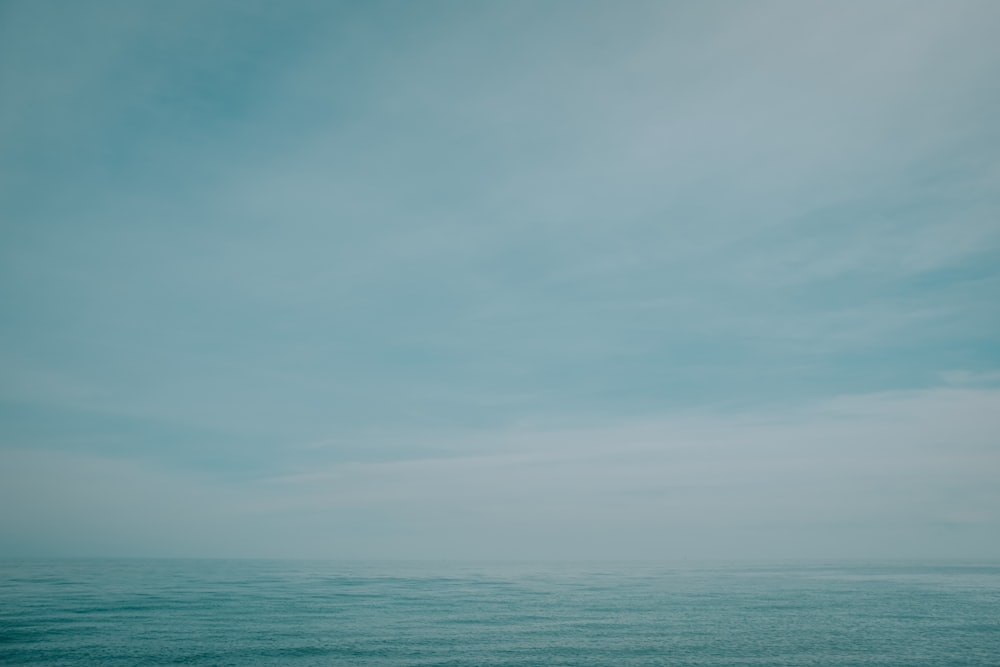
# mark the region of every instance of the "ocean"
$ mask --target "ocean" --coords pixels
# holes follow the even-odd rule
[[[191,665],[198,666],[319,665],[422,666],[851,666],[1000,666],[1000,566],[992,564],[894,563],[763,564],[322,562],[229,560],[36,560],[0,562],[0,664],[60,666]]]

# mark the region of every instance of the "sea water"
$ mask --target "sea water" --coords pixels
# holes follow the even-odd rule
[[[825,564],[445,563],[370,563],[216,560],[65,560],[0,562],[0,663],[11,665],[194,665],[549,666],[729,665],[892,666],[1000,665],[1000,566],[984,564],[854,563]]]

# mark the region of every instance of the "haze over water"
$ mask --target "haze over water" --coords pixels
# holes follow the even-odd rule
[[[15,665],[768,665],[998,665],[1000,604],[1000,1],[527,1],[0,0],[0,663]]]
[[[677,2],[502,1],[0,0],[0,560],[0,663],[16,665],[998,665],[1000,508],[1000,2],[989,0]]]

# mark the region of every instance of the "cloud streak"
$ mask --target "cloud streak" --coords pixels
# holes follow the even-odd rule
[[[1000,463],[995,441],[1000,394],[994,389],[959,388],[843,397],[790,410],[723,415],[703,413],[582,428],[523,428],[503,434],[437,434],[439,454],[431,457],[318,464],[315,450],[280,475],[261,479],[224,481],[198,474],[163,471],[119,460],[17,450],[4,452],[4,492],[6,501],[26,503],[52,527],[81,534],[96,552],[131,533],[133,554],[308,556],[313,557],[387,557],[391,553],[433,557],[601,558],[770,557],[986,557],[991,553],[983,541],[1000,523],[1000,497],[994,484]],[[36,549],[45,548],[35,522],[13,512],[4,518],[4,531]],[[286,544],[267,541],[286,521],[297,527]],[[433,434],[397,433],[389,439],[435,439]],[[360,532],[355,524],[360,516],[369,529]]]
[[[90,485],[129,475],[198,475],[206,494],[218,482],[229,506],[281,506],[318,531],[324,511],[343,513],[343,537],[357,553],[394,552],[393,534],[406,535],[404,553],[488,552],[448,533],[448,516],[500,549],[478,525],[535,526],[507,549],[525,555],[562,516],[582,553],[618,541],[622,554],[670,552],[650,530],[658,511],[680,526],[684,501],[704,508],[705,525],[775,525],[774,542],[792,550],[791,529],[814,510],[819,525],[888,526],[895,506],[906,525],[951,517],[993,517],[993,495],[963,504],[958,482],[935,486],[929,465],[985,488],[989,456],[952,472],[988,429],[997,356],[1000,218],[997,10],[992,2],[874,2],[863,7],[775,2],[688,7],[661,3],[507,3],[497,6],[297,3],[277,8],[219,0],[202,3],[5,4],[0,31],[0,201],[0,417],[0,448],[34,470],[33,452],[94,463]],[[882,417],[869,425],[859,412],[832,414],[851,395]],[[935,529],[911,529],[912,544],[933,552]],[[332,543],[288,536],[305,553],[333,551]],[[869,453],[879,462],[872,476],[847,468]],[[954,446],[920,454],[931,432]],[[553,509],[535,523],[523,497]],[[854,495],[884,512],[867,523]],[[736,549],[705,538],[702,555]],[[921,405],[947,425],[942,431],[922,418]]]

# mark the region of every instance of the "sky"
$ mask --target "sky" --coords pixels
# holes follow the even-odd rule
[[[1000,41],[1000,4],[990,0],[834,2],[328,1],[176,0],[9,0],[0,4],[0,557],[61,556],[474,559],[1000,558]]]

